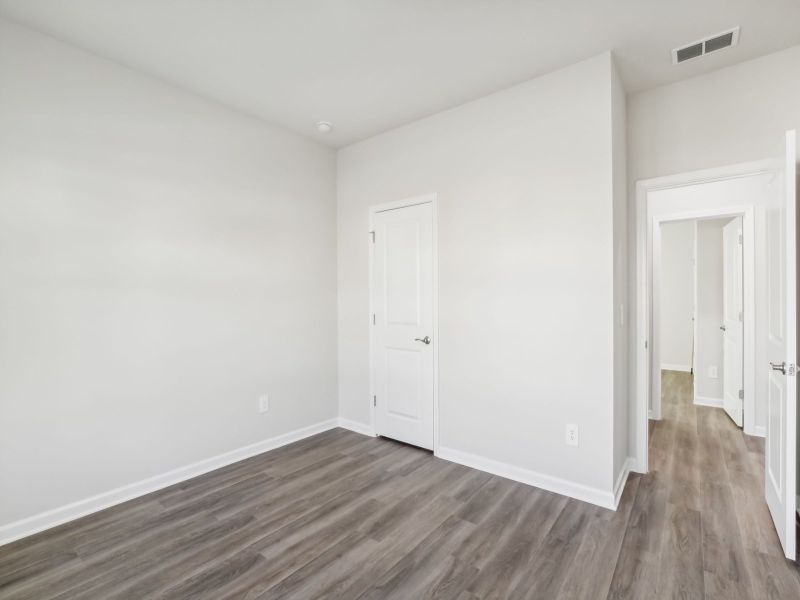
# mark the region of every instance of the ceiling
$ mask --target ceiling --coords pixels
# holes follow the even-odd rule
[[[634,92],[690,77],[800,43],[800,0],[0,0],[0,15],[235,108],[335,147],[339,147],[612,49],[628,92]],[[670,50],[740,24],[740,45],[676,67],[671,64]],[[317,133],[313,124],[321,119],[332,122],[335,129],[327,135]]]

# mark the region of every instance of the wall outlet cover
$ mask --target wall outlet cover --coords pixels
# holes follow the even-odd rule
[[[718,367],[716,366],[710,366],[708,370],[708,374],[709,378],[716,379],[718,378]]]
[[[577,424],[566,424],[566,430],[565,443],[568,445],[577,447],[579,444],[579,432]]]
[[[258,413],[264,413],[269,411],[269,398],[268,394],[264,394],[258,397]]]

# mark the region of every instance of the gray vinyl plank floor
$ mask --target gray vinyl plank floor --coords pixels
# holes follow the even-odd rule
[[[339,428],[243,461],[0,548],[0,599],[281,598],[409,599],[554,598],[800,598],[800,569],[784,558],[763,498],[763,440],[744,436],[721,409],[693,406],[689,373],[663,373],[663,419],[650,424],[651,473],[630,476],[618,511],[614,512],[432,457],[430,453],[385,439],[371,439]]]

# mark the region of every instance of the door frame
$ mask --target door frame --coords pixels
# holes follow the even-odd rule
[[[366,317],[369,329],[369,391],[370,425],[373,435],[377,435],[376,420],[376,408],[373,401],[375,394],[375,382],[373,358],[374,354],[374,331],[372,317],[374,313],[373,298],[374,251],[375,247],[371,237],[374,232],[374,218],[377,213],[430,203],[432,207],[432,225],[433,327],[432,335],[433,339],[433,449],[434,456],[438,453],[439,443],[439,306],[438,273],[438,193],[427,193],[403,199],[369,206],[369,227],[367,244],[369,244],[369,282],[368,313]]]
[[[660,250],[660,224],[669,221],[743,216],[744,256],[743,292],[744,296],[743,366],[745,398],[744,405],[745,411],[744,432],[750,435],[759,435],[754,429],[755,388],[755,315],[755,213],[756,199],[747,204],[666,213],[655,216],[651,215],[650,193],[658,191],[768,174],[777,174],[781,167],[775,159],[770,159],[643,180],[636,182],[636,269],[637,273],[635,355],[636,388],[634,393],[635,411],[636,453],[633,471],[646,474],[649,468],[648,438],[649,401],[651,394],[657,400],[652,404],[659,409],[653,418],[660,418],[660,379],[653,376],[659,358],[658,315],[658,272],[653,269]]]
[[[697,391],[697,370],[698,328],[698,220],[693,220],[692,281],[693,288],[692,311],[692,356],[691,365],[693,402],[695,402],[698,396]]]
[[[750,205],[734,206],[670,213],[652,217],[653,234],[650,247],[652,261],[649,267],[650,284],[649,290],[652,295],[650,301],[651,337],[651,367],[648,372],[652,380],[649,392],[652,397],[652,409],[647,416],[655,420],[661,420],[661,390],[660,373],[661,369],[660,352],[660,291],[661,224],[679,221],[713,219],[742,216],[744,241],[743,280],[744,317],[743,338],[742,344],[745,380],[744,387],[745,391],[744,408],[750,432],[754,426],[755,388],[755,277],[754,261],[755,247],[754,207]],[[692,341],[697,347],[697,339]],[[693,329],[696,334],[696,325]]]

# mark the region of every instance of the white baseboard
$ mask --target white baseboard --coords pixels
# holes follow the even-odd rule
[[[647,466],[644,460],[640,458],[634,458],[629,458],[630,462],[630,471],[641,474],[647,474],[648,470]]]
[[[754,426],[752,432],[747,435],[751,435],[759,437],[766,437],[766,427],[764,426]]]
[[[613,491],[606,491],[505,463],[454,449],[440,446],[435,454],[440,458],[509,479],[613,510],[616,510],[614,495]]]
[[[634,466],[634,459],[631,457],[627,457],[625,461],[615,484],[614,491],[614,511],[618,508],[628,477]]]
[[[22,538],[99,511],[234,463],[337,427],[339,423],[337,419],[332,419],[302,428],[175,469],[159,475],[98,494],[94,496],[14,522],[0,526],[0,546]]]
[[[699,406],[714,407],[723,408],[723,399],[719,398],[715,398],[695,395],[694,400],[694,404]]]
[[[661,363],[661,371],[667,370],[671,371],[690,372],[692,371],[691,365],[679,365],[675,364]]]
[[[340,417],[338,420],[338,426],[345,429],[368,436],[375,437],[376,434],[370,425],[365,424]]]

